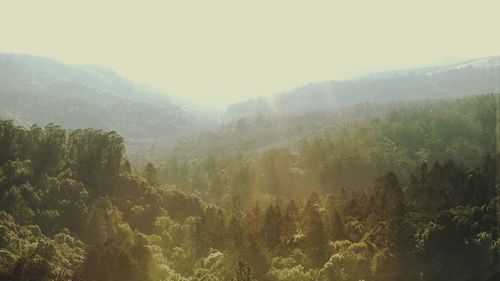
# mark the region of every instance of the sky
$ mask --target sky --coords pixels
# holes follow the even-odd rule
[[[24,0],[0,1],[0,52],[23,53],[51,57],[66,63],[79,64],[96,64],[109,67],[132,80],[158,87],[173,95],[196,102],[220,106],[258,96],[266,96],[282,92],[304,84],[316,81],[347,79],[372,72],[440,64],[465,59],[500,55],[500,36],[498,36],[500,1],[477,0],[471,1],[426,1],[383,0],[371,1],[292,1],[255,0],[251,1],[167,1],[87,0],[83,1],[61,0],[28,1]]]

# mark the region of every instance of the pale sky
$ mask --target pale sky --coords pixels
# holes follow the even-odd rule
[[[0,52],[26,53],[51,57],[67,63],[104,65],[135,81],[148,83],[163,89],[170,94],[198,102],[221,105],[255,96],[266,96],[314,81],[345,79],[369,72],[441,63],[453,60],[500,55],[499,17],[500,1],[475,0],[471,1],[403,1],[373,0],[363,1],[255,1],[146,1],[106,0],[64,1],[46,0],[42,1],[0,0]]]

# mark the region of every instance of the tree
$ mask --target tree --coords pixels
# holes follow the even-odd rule
[[[283,235],[287,241],[291,239],[293,235],[297,234],[297,231],[301,228],[300,225],[300,216],[299,209],[297,205],[295,200],[292,200],[288,202],[283,219],[283,229],[282,231]]]
[[[103,281],[146,281],[153,280],[151,265],[152,256],[147,244],[147,240],[139,233],[133,233],[128,229],[124,228],[118,235],[110,237],[107,239],[99,242],[89,250],[83,263],[81,273],[83,278],[88,280]]]
[[[238,263],[235,274],[235,277],[231,280],[236,281],[252,281],[252,270],[250,266],[248,266],[244,260],[240,260]]]
[[[69,167],[75,172],[76,178],[90,187],[89,190],[92,196],[105,195],[110,193],[119,177],[124,159],[124,145],[122,137],[114,132],[105,132],[101,130],[96,130],[88,129],[82,130],[78,129],[69,133],[67,143],[67,159]]]
[[[249,219],[248,224],[249,233],[252,237],[256,239],[260,239],[262,231],[262,211],[258,202],[259,201],[256,201],[254,206],[251,210],[251,211],[249,215]]]
[[[8,160],[15,160],[16,150],[15,148],[16,144],[16,137],[18,133],[19,129],[15,126],[12,120],[4,121],[0,120],[0,166],[4,165]]]
[[[150,185],[155,185],[159,184],[159,179],[157,171],[155,167],[152,163],[147,163],[143,171],[143,176]]]
[[[276,248],[279,245],[281,237],[281,215],[277,208],[271,204],[266,210],[265,212],[263,224],[263,236],[266,243],[269,248],[272,249]]]
[[[306,204],[305,211],[306,230],[307,246],[312,265],[317,267],[321,266],[325,261],[325,249],[326,239],[324,225],[322,217],[320,213],[320,208],[318,194],[313,193],[309,199]]]
[[[55,176],[60,171],[60,167],[65,156],[66,131],[60,127],[53,124],[49,124],[42,130],[40,132],[38,127],[32,127],[30,130],[30,134],[37,137],[32,144],[33,156],[31,157],[34,176],[36,179],[44,173],[50,176]]]

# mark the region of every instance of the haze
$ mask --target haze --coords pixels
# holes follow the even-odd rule
[[[1,52],[25,53],[52,57],[68,63],[105,65],[131,79],[160,87],[170,94],[194,101],[219,106],[256,96],[266,96],[314,81],[348,78],[373,71],[428,65],[499,54],[500,39],[497,35],[499,5],[494,1],[471,1],[465,4],[454,1],[417,1],[303,1],[299,3],[288,1],[139,1],[132,2],[120,1],[1,1],[0,17]]]

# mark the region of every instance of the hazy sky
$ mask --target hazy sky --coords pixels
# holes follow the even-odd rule
[[[165,90],[171,94],[206,103],[224,103],[241,100],[253,96],[269,95],[313,81],[349,78],[367,72],[440,63],[458,59],[500,55],[500,36],[498,36],[500,1],[438,1],[380,1],[271,1],[145,1],[111,1],[107,0],[93,1],[50,1],[0,0],[0,52],[26,53],[52,57],[64,62],[105,65],[133,80],[152,84]]]

